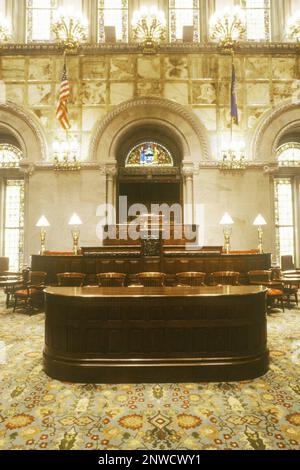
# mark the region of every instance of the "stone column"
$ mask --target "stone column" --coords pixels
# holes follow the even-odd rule
[[[185,224],[189,225],[194,223],[194,214],[193,187],[194,165],[193,163],[187,162],[183,164],[182,173],[184,177],[185,194],[184,207],[184,216]]]
[[[113,213],[110,209],[108,212],[107,217],[107,223],[108,225],[112,225],[116,224],[116,184],[117,168],[117,164],[115,163],[108,163],[110,164],[106,164],[106,175],[107,191],[107,195],[106,200],[109,207],[113,207],[114,208],[114,212]]]

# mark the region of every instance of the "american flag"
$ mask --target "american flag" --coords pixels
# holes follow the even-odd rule
[[[68,130],[70,129],[70,125],[68,115],[68,109],[67,105],[70,95],[70,88],[68,79],[67,75],[67,71],[66,64],[64,64],[61,86],[60,85],[60,90],[59,99],[56,111],[56,116],[57,118],[64,130]]]

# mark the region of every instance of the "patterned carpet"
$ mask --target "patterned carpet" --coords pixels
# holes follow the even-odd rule
[[[14,314],[4,309],[4,298],[1,294],[0,301],[0,419],[0,449],[49,449],[96,449],[105,450],[144,449],[159,450],[250,449],[300,449],[300,310],[274,313],[268,320],[269,338],[272,359],[271,370],[266,376],[252,382],[213,384],[125,385],[77,385],[50,380],[43,372],[41,356],[43,345],[44,315],[27,316],[19,312]]]

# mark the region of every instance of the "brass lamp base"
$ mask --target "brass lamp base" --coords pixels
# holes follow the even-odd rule
[[[44,256],[43,255],[45,254],[46,246],[46,231],[45,229],[41,229],[40,234],[40,255]]]
[[[80,231],[78,230],[72,230],[73,248],[73,254],[74,256],[78,256],[79,249],[79,245]]]
[[[263,244],[263,231],[261,227],[259,227],[258,230],[258,243],[259,241],[258,248],[259,254],[263,254],[264,253]]]
[[[230,255],[231,247],[231,231],[230,229],[226,230],[228,229],[224,230],[224,253],[228,255],[229,253]]]

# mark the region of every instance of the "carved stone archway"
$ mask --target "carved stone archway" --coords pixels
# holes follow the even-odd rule
[[[95,125],[93,135],[91,142],[89,154],[92,161],[106,162],[108,160],[115,159],[115,153],[118,145],[118,141],[123,134],[124,128],[133,127],[138,126],[140,121],[150,120],[163,123],[162,125],[170,126],[181,140],[182,147],[184,152],[184,159],[188,159],[196,163],[202,160],[211,160],[210,146],[205,127],[189,109],[175,102],[165,99],[146,97],[148,98],[139,98],[125,102],[120,105],[115,107],[113,111]]]
[[[0,104],[0,132],[2,130],[14,136],[18,142],[23,153],[24,159],[24,163],[30,164],[35,162],[47,160],[47,146],[46,139],[42,127],[37,119],[31,111],[26,110],[22,107],[11,102],[8,102]]]
[[[116,177],[118,169],[118,151],[121,141],[141,126],[159,126],[173,136],[182,153],[182,174],[184,181],[185,207],[193,207],[193,176],[201,161],[208,161],[212,160],[208,136],[205,127],[189,109],[173,101],[152,97],[146,97],[127,101],[114,108],[106,117],[95,125],[89,153],[91,161],[97,162],[106,167],[107,181],[107,203],[115,205],[116,183]],[[194,219],[192,208],[186,216],[186,223],[193,223]]]
[[[296,101],[294,102],[289,99],[284,101],[263,115],[258,124],[254,132],[251,145],[251,152],[253,160],[260,160],[267,163],[277,163],[276,158],[276,151],[283,135],[287,133],[295,127],[299,127],[300,121],[300,101]]]

